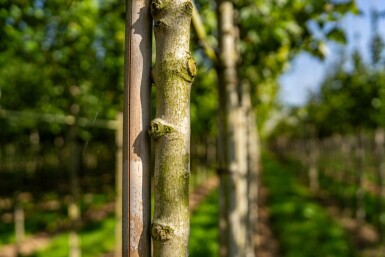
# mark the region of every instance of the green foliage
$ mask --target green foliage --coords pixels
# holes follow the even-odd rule
[[[94,224],[94,226],[85,230],[80,233],[82,256],[89,257],[99,256],[103,253],[111,252],[114,247],[114,238],[115,224],[115,218],[110,218],[105,220],[98,224]],[[54,256],[61,257],[67,257],[69,252],[68,247],[68,240],[69,234],[65,233],[54,237],[53,240],[46,249],[40,251],[32,255],[32,257]]]
[[[318,96],[314,97],[308,104],[308,113],[307,122],[315,125],[319,131],[320,135],[328,135],[336,132],[341,133],[354,131],[358,128],[373,129],[379,126],[385,126],[383,118],[385,114],[384,104],[385,94],[385,73],[380,70],[374,70],[367,67],[361,60],[359,55],[355,53],[354,60],[354,68],[352,72],[347,72],[342,69],[340,64],[336,64],[336,69],[326,78],[322,85]]]
[[[209,195],[201,205],[196,209],[191,218],[190,224],[191,228],[190,232],[189,249],[189,256],[194,257],[217,256],[219,251],[218,246],[218,236],[219,238],[218,229],[218,219],[219,215],[218,210],[218,192],[215,191]]]
[[[337,28],[333,28],[328,34],[329,39],[330,39],[334,41],[339,43],[346,44],[347,42],[346,37],[344,33],[344,32]]]
[[[102,3],[96,0],[78,1],[41,1],[37,0],[32,2],[24,1],[0,2],[0,23],[2,27],[0,39],[0,47],[2,54],[0,58],[1,75],[0,88],[2,97],[1,102],[1,108],[13,110],[27,110],[55,114],[73,114],[91,119],[95,117],[113,119],[121,101],[122,86],[124,26],[122,16],[125,6],[117,1],[106,1]],[[18,121],[18,127],[32,127],[37,125]],[[8,133],[6,125],[3,132]]]
[[[324,209],[317,204],[312,198],[308,189],[298,183],[294,177],[294,173],[298,166],[288,165],[284,167],[279,165],[271,159],[265,158],[265,165],[264,180],[269,189],[269,203],[273,227],[281,243],[281,249],[284,257],[306,257],[310,256],[349,257],[355,256],[352,246],[349,241],[342,228],[329,217]]]
[[[240,45],[241,57],[239,70],[242,78],[248,80],[254,87],[254,101],[258,104],[259,124],[263,124],[270,116],[271,111],[277,108],[277,96],[279,87],[276,79],[288,68],[290,60],[300,51],[306,51],[322,59],[325,55],[325,39],[334,40],[342,43],[346,41],[343,31],[336,27],[331,31],[326,30],[328,25],[341,19],[347,12],[353,12],[357,11],[354,1],[334,2],[326,1],[278,0],[274,1],[250,0],[239,0],[234,2],[239,11]],[[323,37],[314,37],[311,23],[316,24]]]

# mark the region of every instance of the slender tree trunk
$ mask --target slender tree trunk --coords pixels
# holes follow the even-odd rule
[[[351,157],[352,155],[352,146],[351,137],[347,136],[345,136],[341,142],[341,150],[343,166],[341,173],[340,178],[338,182],[342,184],[343,183],[349,180],[350,175],[349,173],[352,169]],[[350,205],[348,200],[346,187],[342,186],[341,186],[339,190],[341,195],[342,195],[344,200],[342,204],[342,208],[345,209],[350,207],[352,205]]]
[[[236,36],[236,29],[233,22],[234,16],[233,4],[229,1],[217,0],[218,15],[219,51],[218,75],[219,79],[220,119],[220,142],[224,143],[219,149],[222,151],[220,159],[220,231],[220,256],[245,256],[247,243],[247,231],[246,227],[247,217],[247,160],[246,131],[245,126],[246,122],[244,110],[240,104],[236,66],[237,51],[235,46]]]
[[[115,217],[116,221],[115,226],[115,257],[122,257],[122,188],[123,182],[122,182],[123,146],[123,113],[118,113],[116,120],[115,136],[116,154],[116,162],[115,186],[116,190],[115,205]]]
[[[365,192],[364,189],[364,181],[363,166],[365,151],[364,153],[363,138],[363,133],[364,132],[360,131],[357,137],[356,144],[356,165],[355,169],[356,175],[356,216],[357,221],[361,224],[364,222],[366,214],[365,212],[364,203]]]
[[[314,193],[315,193],[319,190],[318,169],[317,165],[318,159],[318,142],[316,138],[312,136],[308,141],[309,145],[309,184],[310,190]]]
[[[149,0],[136,0],[134,1],[126,1],[126,34],[125,57],[125,90],[123,122],[123,181],[122,204],[123,208],[122,215],[122,255],[125,257],[151,257],[150,219],[151,220],[151,193],[150,150],[150,139],[147,132],[150,120],[151,78],[152,23]]]
[[[24,210],[22,202],[20,201],[20,197],[16,194],[15,200],[16,202],[14,212],[15,235],[15,240],[16,244],[15,245],[16,250],[16,254],[18,257],[20,250],[20,246],[23,241],[25,238],[25,221]]]
[[[77,140],[78,128],[75,121],[75,124],[69,128],[69,162],[68,166],[70,177],[70,185],[71,195],[69,204],[68,209],[68,213],[71,224],[71,229],[69,235],[69,257],[80,257],[81,255],[80,237],[78,234],[80,227],[81,217],[79,203],[80,190],[79,183],[80,154],[79,147]]]
[[[248,238],[247,237],[248,242],[247,247],[248,251],[246,256],[250,257],[254,256],[257,251],[256,247],[257,245],[256,238],[258,231],[257,224],[258,226],[258,194],[259,176],[261,168],[260,153],[260,143],[256,121],[255,111],[254,110],[252,104],[249,84],[244,83],[243,87],[243,104],[246,110],[247,128],[247,151],[248,197],[248,220],[247,224]]]
[[[155,147],[155,166],[154,170],[155,196],[154,216],[151,228],[151,235],[153,239],[153,251],[154,257],[177,257],[188,256],[189,220],[189,187],[190,165],[190,96],[191,86],[196,73],[196,64],[189,51],[190,27],[193,6],[190,0],[182,0],[168,1],[154,0],[151,6],[154,23],[156,46],[156,62],[153,71],[153,78],[157,91],[156,118],[151,122],[150,135],[153,139]]]
[[[379,193],[378,202],[378,223],[379,227],[382,232],[384,231],[384,223],[383,216],[385,212],[384,208],[384,204],[383,202],[385,198],[385,168],[384,147],[385,137],[383,129],[377,129],[375,132],[375,151],[377,167],[377,176]],[[384,233],[380,233],[381,236]]]

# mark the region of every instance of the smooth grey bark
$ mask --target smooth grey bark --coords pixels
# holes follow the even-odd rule
[[[377,167],[376,166],[377,172],[377,176],[379,192],[378,209],[378,224],[381,231],[383,232],[385,228],[384,223],[382,216],[383,216],[385,211],[385,207],[383,201],[385,197],[385,158],[384,154],[385,150],[384,151],[385,135],[384,131],[381,127],[375,131],[375,151]],[[381,236],[384,233],[380,233]]]
[[[190,165],[190,96],[191,86],[196,73],[196,64],[189,51],[190,28],[193,6],[191,0],[154,0],[151,5],[151,9],[154,22],[154,27],[156,46],[156,59],[152,74],[154,83],[156,87],[156,117],[151,123],[149,133],[153,140],[155,148],[154,189],[154,215],[151,227],[151,235],[153,239],[153,257],[177,257],[188,256],[189,220],[189,187]]]
[[[70,191],[71,189],[70,201],[68,207],[68,213],[71,224],[71,227],[69,235],[69,257],[81,257],[81,246],[80,237],[78,233],[80,227],[81,219],[80,209],[79,205],[80,189],[79,184],[79,180],[80,156],[80,151],[79,146],[77,140],[78,126],[75,120],[75,124],[69,128],[69,136],[68,138],[69,144],[68,148],[69,152],[69,159],[68,168],[70,176]]]
[[[356,161],[355,165],[356,191],[356,210],[355,208],[356,214],[355,212],[356,219],[360,224],[364,222],[366,214],[364,206],[364,196],[365,198],[364,182],[363,165],[365,153],[364,145],[363,144],[364,136],[362,131],[360,131],[356,139],[356,147],[355,151]]]
[[[319,189],[319,183],[318,176],[319,178],[318,171],[318,158],[319,154],[318,143],[317,139],[313,136],[309,139],[308,143],[309,145],[309,168],[308,172],[309,178],[309,187],[312,192],[316,193]]]
[[[247,257],[255,256],[256,252],[258,251],[256,237],[258,233],[258,200],[259,178],[261,170],[260,142],[259,137],[255,111],[252,104],[251,98],[250,87],[248,83],[243,83],[243,104],[245,111],[247,122],[247,155],[248,199],[247,237],[248,242],[247,247]]]
[[[150,152],[150,141],[147,131],[150,121],[151,78],[152,26],[152,21],[150,11],[150,0],[137,0],[133,1],[126,1],[126,33],[125,56],[125,81],[123,125],[123,191],[122,196],[123,200],[122,204],[123,208],[122,225],[122,256],[139,257],[147,257],[151,256],[151,249],[150,226],[151,215]]]
[[[25,218],[23,204],[18,194],[17,194],[15,198],[14,216],[15,232],[15,237],[16,255],[19,255],[20,247],[20,246],[22,242],[25,238]]]
[[[220,186],[219,190],[220,196],[220,256],[246,256],[247,238],[247,231],[246,227],[247,219],[247,165],[246,126],[245,111],[240,102],[240,97],[238,88],[237,67],[236,30],[234,23],[234,11],[233,4],[229,1],[217,0],[217,7],[219,46],[219,57],[217,69],[219,82],[219,99],[220,105],[219,110],[220,146],[220,166],[219,170],[220,180]]]
[[[118,113],[116,117],[115,139],[116,153],[116,164],[115,171],[116,169],[115,180],[116,195],[115,198],[115,240],[115,257],[122,257],[122,187],[123,183],[122,179],[123,149],[123,113]]]

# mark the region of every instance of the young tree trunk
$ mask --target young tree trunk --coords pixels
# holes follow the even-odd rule
[[[80,156],[79,145],[77,141],[78,128],[76,123],[69,128],[69,161],[68,166],[70,177],[70,187],[71,193],[70,202],[68,208],[68,213],[71,224],[71,229],[69,235],[69,257],[81,257],[81,249],[79,231],[81,221],[81,217],[79,203],[80,192],[79,181]]]
[[[355,212],[356,220],[361,224],[364,222],[366,214],[365,212],[364,203],[365,192],[364,189],[364,182],[363,165],[365,152],[363,144],[363,133],[364,132],[360,131],[357,137],[356,142],[356,165],[355,169],[356,183],[356,207]]]
[[[118,113],[116,120],[115,136],[116,154],[116,160],[115,166],[116,164],[115,171],[116,169],[115,180],[116,195],[115,198],[115,221],[116,219],[115,228],[115,257],[122,257],[122,187],[123,183],[122,180],[123,148],[123,113]]]
[[[154,193],[155,197],[154,216],[151,228],[151,235],[153,239],[153,257],[177,257],[188,256],[189,220],[189,187],[190,165],[190,96],[191,86],[196,73],[196,64],[189,51],[190,27],[193,6],[190,0],[153,0],[151,7],[154,23],[156,46],[156,62],[152,73],[157,92],[156,117],[151,123],[149,134],[153,138],[155,149],[155,157],[154,180],[155,184]]]
[[[309,184],[310,190],[314,193],[316,193],[319,189],[319,183],[318,176],[319,178],[318,171],[318,150],[318,143],[317,139],[313,136],[309,139],[308,143],[309,145]]]
[[[247,237],[248,242],[247,247],[248,251],[246,256],[249,257],[255,256],[257,243],[256,238],[258,231],[257,224],[258,226],[258,200],[259,176],[261,168],[260,151],[260,143],[256,121],[255,111],[252,105],[250,89],[249,84],[244,83],[243,88],[243,105],[246,110],[247,128],[247,160],[248,194],[248,220],[247,224],[248,238]]]
[[[150,139],[147,132],[150,121],[151,75],[151,62],[152,21],[150,11],[150,0],[136,0],[134,1],[126,1],[126,35],[125,58],[125,82],[123,125],[123,181],[122,204],[123,208],[122,215],[122,255],[125,257],[147,257],[151,256],[151,240],[150,235],[151,207],[151,193],[150,150]]]
[[[341,149],[342,161],[344,165],[341,171],[340,177],[338,181],[338,183],[343,183],[347,181],[348,181],[351,176],[350,171],[353,170],[351,161],[352,153],[352,141],[350,136],[343,136],[341,142]],[[347,197],[348,193],[345,186],[341,186],[339,189],[340,193],[343,197],[344,200],[341,205],[343,210],[344,209],[351,207],[351,203],[350,205]]]
[[[385,197],[385,170],[384,145],[385,139],[384,130],[382,129],[377,129],[375,132],[375,151],[377,166],[377,176],[379,193],[378,202],[378,223],[379,227],[382,232],[384,231],[384,222],[382,216],[383,218],[384,212],[384,206],[383,201]],[[380,233],[381,235],[384,233]]]
[[[20,247],[20,246],[22,242],[25,238],[25,220],[23,204],[22,203],[17,195],[15,199],[16,202],[14,212],[15,233],[16,251],[17,256],[19,255]]]
[[[237,52],[235,47],[236,35],[236,29],[233,22],[234,16],[233,4],[229,1],[217,0],[219,44],[219,61],[218,65],[219,91],[219,99],[220,103],[219,112],[220,122],[219,127],[221,128],[219,141],[223,144],[219,149],[221,151],[220,156],[220,213],[220,256],[246,256],[247,236],[246,223],[247,219],[247,160],[246,131],[245,126],[246,122],[244,109],[240,103],[236,65]]]

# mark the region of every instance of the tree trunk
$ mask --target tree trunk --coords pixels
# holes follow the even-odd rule
[[[356,181],[356,209],[355,207],[356,214],[355,214],[357,221],[361,224],[364,222],[366,214],[365,212],[364,203],[365,192],[364,189],[364,181],[363,166],[365,151],[364,153],[363,138],[363,133],[364,132],[360,131],[357,137],[356,142],[356,165],[355,169]]]
[[[339,183],[343,184],[344,182],[348,181],[351,176],[350,171],[353,170],[353,166],[351,162],[352,152],[352,138],[349,136],[344,136],[341,141],[341,147],[342,161],[344,165],[339,179],[338,182]],[[340,193],[343,197],[344,201],[342,201],[342,209],[350,208],[352,204],[349,204],[348,197],[348,192],[346,188],[346,186],[341,186],[339,189]]]
[[[243,106],[245,107],[247,122],[247,157],[248,191],[248,220],[247,224],[248,236],[248,248],[247,246],[248,251],[246,256],[249,257],[255,256],[257,243],[256,238],[258,231],[257,224],[258,226],[258,194],[259,176],[261,168],[260,151],[260,144],[257,125],[256,120],[255,112],[252,105],[250,90],[249,84],[244,83],[243,94]]]
[[[309,184],[310,190],[314,193],[318,192],[319,188],[319,183],[318,176],[319,178],[318,171],[318,150],[318,142],[316,137],[312,136],[311,136],[308,142],[309,144],[309,171]]]
[[[379,193],[378,202],[378,225],[381,231],[383,232],[384,230],[384,221],[382,217],[384,216],[384,206],[383,202],[385,197],[385,168],[384,149],[384,145],[385,139],[384,130],[382,129],[377,129],[375,132],[375,151],[377,167],[377,176]],[[383,235],[383,233],[380,233],[380,235]]]
[[[68,166],[70,177],[70,186],[71,194],[70,201],[68,207],[68,213],[71,224],[71,227],[69,235],[69,257],[81,257],[81,252],[80,237],[78,234],[80,226],[81,221],[81,217],[79,203],[80,192],[79,181],[80,155],[79,145],[77,141],[77,137],[78,131],[77,123],[69,127],[69,139],[68,137],[69,145],[69,161]]]
[[[118,113],[116,120],[115,136],[116,154],[116,161],[115,166],[116,164],[115,171],[116,169],[115,182],[116,193],[115,202],[115,221],[116,219],[115,228],[115,257],[122,257],[122,184],[123,186],[122,177],[122,168],[123,160],[122,162],[123,154],[123,113]]]
[[[25,220],[23,204],[21,202],[18,196],[18,194],[15,199],[16,202],[15,207],[14,213],[15,233],[15,241],[16,251],[16,255],[19,256],[20,248],[20,246],[22,242],[25,238]]]
[[[246,228],[247,212],[247,163],[245,117],[245,112],[240,103],[236,66],[237,51],[235,47],[236,35],[236,29],[233,24],[234,14],[233,4],[229,1],[217,0],[218,15],[219,51],[218,75],[219,81],[219,99],[220,103],[219,112],[220,141],[223,145],[219,147],[220,152],[220,197],[220,256],[245,256],[247,241],[247,232]]]
[[[151,235],[153,239],[153,251],[154,257],[177,257],[188,256],[189,220],[189,187],[190,165],[190,96],[191,86],[196,73],[196,64],[189,51],[190,27],[193,6],[190,0],[182,0],[168,1],[154,0],[151,6],[154,23],[156,46],[156,62],[152,73],[157,92],[156,117],[151,123],[149,131],[150,135],[153,139],[155,148],[155,157],[154,180],[155,184],[154,193],[155,197],[154,216],[151,228]]]
[[[123,256],[138,257],[147,257],[151,256],[151,243],[150,232],[151,210],[151,193],[150,150],[150,139],[146,130],[150,123],[151,75],[151,62],[152,21],[150,13],[150,0],[136,0],[134,1],[126,1],[126,34],[125,57],[125,82],[123,125],[123,178],[122,207],[123,205],[122,218],[123,233],[122,240],[122,252]]]

